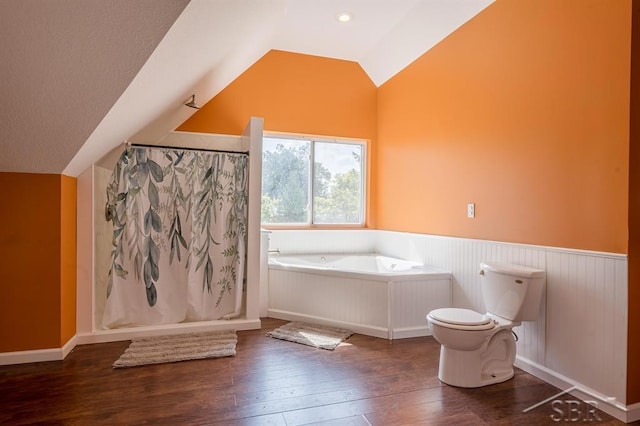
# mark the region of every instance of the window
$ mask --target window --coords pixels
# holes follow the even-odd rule
[[[267,225],[296,225],[300,226],[321,225],[364,225],[365,142],[296,138],[292,137],[265,137],[263,141],[262,188],[262,224]]]

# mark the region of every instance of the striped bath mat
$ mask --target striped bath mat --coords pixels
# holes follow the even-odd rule
[[[150,337],[133,339],[130,345],[114,364],[112,368],[122,368],[153,364],[190,360],[231,356],[236,354],[237,335],[235,331],[224,331],[220,332],[207,332]]]

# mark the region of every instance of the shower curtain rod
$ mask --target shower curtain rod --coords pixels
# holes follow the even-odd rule
[[[162,146],[143,144],[134,144],[127,142],[125,146],[131,147],[135,147],[155,149],[165,149],[180,150],[199,151],[221,153],[236,154],[240,154],[249,155],[249,151],[242,151],[222,150],[214,149],[198,148],[182,147],[166,146]]]

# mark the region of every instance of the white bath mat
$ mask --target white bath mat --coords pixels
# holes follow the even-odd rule
[[[119,359],[114,362],[113,368],[120,368],[197,359],[214,358],[232,356],[236,354],[237,335],[235,331],[225,331],[221,332],[207,332],[142,338],[134,339]]]
[[[299,322],[290,322],[276,329],[267,333],[267,336],[323,349],[333,350],[342,342],[354,333],[353,332],[342,329]]]

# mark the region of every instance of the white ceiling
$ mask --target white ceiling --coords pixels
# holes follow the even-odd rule
[[[188,0],[61,0],[54,2],[35,0],[3,0],[0,4],[0,130],[0,171],[19,172],[58,173],[76,176],[109,151],[126,140],[156,142],[196,111],[182,105],[193,92],[203,105],[271,49],[275,49],[355,61],[359,63],[375,84],[379,86],[490,4],[494,0],[193,0],[186,4]],[[354,18],[349,24],[339,23],[334,16],[341,11],[351,12]]]

